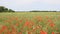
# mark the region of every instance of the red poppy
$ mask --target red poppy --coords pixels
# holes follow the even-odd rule
[[[47,19],[50,17],[46,16]]]
[[[56,25],[54,23],[50,23],[50,26],[53,27]]]
[[[30,24],[27,20],[24,25],[24,26],[28,26]]]
[[[19,26],[18,22],[17,24],[16,22],[16,26]]]
[[[8,29],[7,28],[7,26],[2,26],[2,30]]]
[[[22,34],[22,32],[19,32],[19,34]]]
[[[42,30],[41,29],[40,34],[47,34],[47,32]]]
[[[22,20],[19,21],[22,22]]]
[[[48,22],[53,23],[53,21],[52,20],[48,20]]]
[[[53,31],[52,34],[55,34]]]
[[[31,32],[28,32],[28,34],[31,34]]]
[[[7,33],[10,34],[12,33],[8,30]]]

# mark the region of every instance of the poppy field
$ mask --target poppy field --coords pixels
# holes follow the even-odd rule
[[[60,34],[60,13],[58,12],[23,12],[19,13],[0,13],[0,34]]]

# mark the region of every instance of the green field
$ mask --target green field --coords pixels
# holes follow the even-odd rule
[[[0,13],[0,34],[60,34],[60,12],[16,12],[14,13]]]

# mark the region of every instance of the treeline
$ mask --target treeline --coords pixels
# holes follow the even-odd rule
[[[15,11],[11,9],[9,9],[3,6],[0,6],[0,12],[60,12],[60,11],[41,11],[37,10],[27,11]]]
[[[40,11],[36,10],[38,11],[34,10],[32,11],[28,11],[31,12],[60,12],[60,11]]]
[[[1,6],[0,7],[0,12],[16,12],[14,10],[6,8],[7,7]]]
[[[60,11],[43,11],[34,10],[30,11],[15,11],[18,12],[60,12]]]

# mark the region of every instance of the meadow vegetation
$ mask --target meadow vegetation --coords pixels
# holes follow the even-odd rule
[[[0,34],[60,34],[60,12],[15,12],[13,13],[0,13]]]

